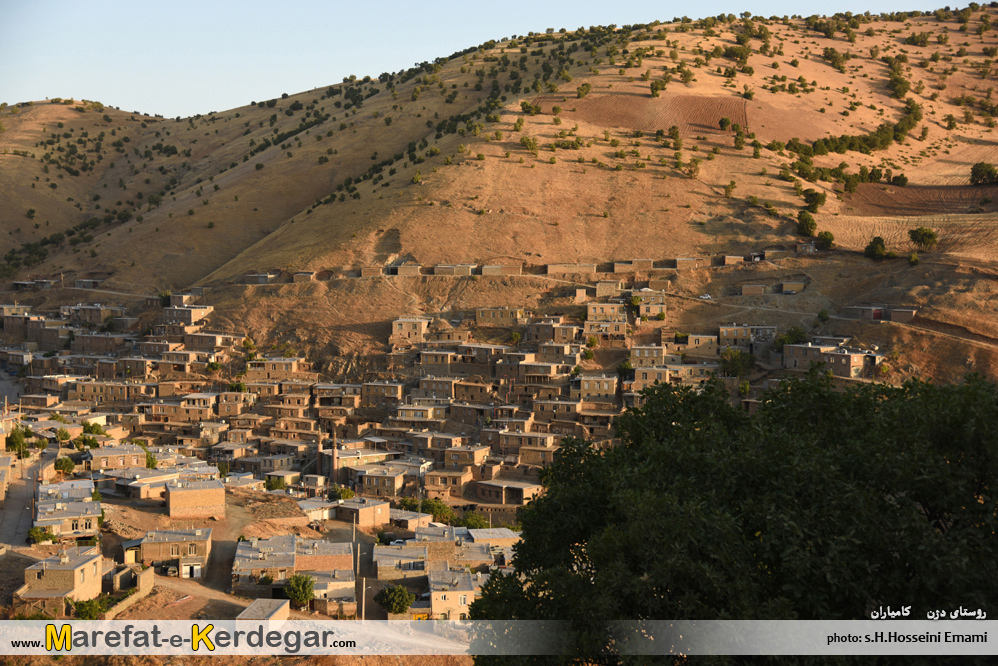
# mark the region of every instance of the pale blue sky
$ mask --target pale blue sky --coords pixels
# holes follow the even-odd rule
[[[174,117],[220,111],[256,101],[336,83],[349,74],[376,76],[385,71],[395,71],[494,39],[552,28],[651,22],[688,14],[691,18],[748,11],[765,16],[826,11],[872,12],[933,9],[945,3],[843,0],[825,5],[801,0],[705,0],[694,3],[632,1],[618,2],[575,0],[564,2],[353,2],[302,0],[225,2],[178,0],[157,3],[98,0],[0,0],[0,101],[11,103],[55,97],[86,98],[128,110]]]

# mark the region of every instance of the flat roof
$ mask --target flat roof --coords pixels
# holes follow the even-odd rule
[[[239,614],[236,619],[251,620],[267,620],[272,618],[283,610],[290,609],[290,601],[286,599],[256,599]]]

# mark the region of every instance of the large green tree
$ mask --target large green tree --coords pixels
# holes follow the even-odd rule
[[[284,588],[286,596],[299,608],[306,606],[314,597],[314,579],[310,576],[303,574],[293,574],[287,581]]]
[[[388,613],[395,614],[400,614],[405,613],[415,600],[416,596],[403,586],[399,585],[385,587],[375,595],[374,601],[383,607]]]
[[[998,386],[974,375],[961,385],[939,386],[913,381],[899,387],[865,384],[839,392],[820,368],[769,393],[754,415],[733,407],[719,382],[709,382],[702,391],[665,384],[646,389],[644,407],[623,414],[617,422],[621,445],[601,452],[582,440],[563,440],[559,460],[544,472],[545,494],[522,509],[522,540],[516,547],[515,566],[519,576],[493,576],[471,609],[471,619],[559,619],[571,622],[567,656],[597,660],[607,652],[606,621],[636,619],[766,619],[845,620],[866,618],[879,604],[910,605],[916,619],[935,608],[988,608],[998,594],[997,494],[992,490],[998,471]]]

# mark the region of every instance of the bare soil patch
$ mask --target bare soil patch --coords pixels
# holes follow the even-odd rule
[[[667,130],[674,125],[678,127],[683,136],[719,130],[719,120],[725,116],[743,127],[747,126],[746,99],[732,96],[665,94],[653,99],[649,94],[623,91],[614,93],[592,93],[581,99],[574,99],[564,102],[562,96],[551,95],[536,98],[533,104],[541,106],[543,111],[549,112],[552,105],[575,110],[566,114],[566,118],[608,128],[627,128],[651,132],[661,129]]]
[[[896,187],[870,183],[859,185],[856,192],[847,198],[847,204],[853,208],[852,214],[862,216],[873,216],[896,215],[917,216],[989,212],[998,209],[998,187],[952,186],[940,186]],[[992,201],[982,205],[984,198]]]

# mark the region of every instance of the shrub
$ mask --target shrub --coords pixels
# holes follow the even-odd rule
[[[937,244],[938,240],[937,232],[927,227],[918,227],[920,228],[910,230],[908,234],[911,241],[914,244],[920,249],[924,251],[929,251]]]
[[[884,258],[887,254],[886,250],[885,243],[882,237],[876,236],[869,243],[864,250],[864,254],[866,257],[879,260]]]
[[[908,261],[910,266],[917,266],[920,260],[918,254],[913,252],[908,255]]]
[[[255,169],[258,170],[260,170],[264,168],[264,164],[260,163],[256,163],[255,165]]]

